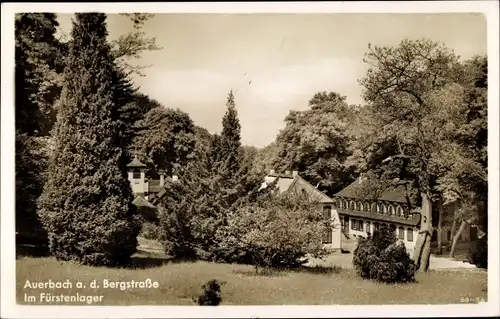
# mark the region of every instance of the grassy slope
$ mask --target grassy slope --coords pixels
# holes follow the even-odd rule
[[[52,258],[25,258],[17,259],[17,297],[19,303],[23,303],[24,292],[38,296],[40,292],[93,295],[103,295],[103,305],[194,305],[192,297],[198,295],[202,284],[211,279],[216,279],[228,282],[222,288],[223,305],[272,305],[365,304],[439,304],[460,303],[461,297],[486,298],[487,273],[478,271],[432,272],[417,275],[418,283],[406,285],[388,285],[362,280],[351,270],[344,270],[340,273],[316,274],[301,272],[280,272],[270,276],[256,276],[251,266],[219,264],[201,262],[169,263],[157,267],[144,269],[117,269],[89,267],[67,262],[59,262]],[[116,280],[143,280],[147,278],[158,281],[161,286],[157,289],[141,289],[121,291],[117,289],[112,289],[95,291],[91,289],[78,289],[53,291],[41,289],[23,289],[26,280],[35,281],[57,280],[63,281],[67,278],[74,282],[78,281],[89,282],[95,278],[100,283],[103,279]]]

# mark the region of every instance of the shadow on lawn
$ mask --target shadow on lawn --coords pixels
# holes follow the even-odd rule
[[[183,259],[179,259],[167,257],[163,257],[153,256],[155,257],[147,256],[133,256],[130,264],[125,267],[126,268],[139,269],[143,269],[159,267],[163,265],[170,263],[179,263],[196,262],[196,259],[189,259],[185,258]]]
[[[251,276],[274,277],[285,276],[293,272],[298,273],[323,274],[321,275],[330,274],[338,274],[342,272],[343,268],[339,266],[325,266],[318,265],[314,266],[303,266],[296,268],[259,268],[256,273],[255,268],[246,270],[233,270],[233,273],[240,275]]]

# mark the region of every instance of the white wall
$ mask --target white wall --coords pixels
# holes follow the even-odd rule
[[[329,205],[331,208],[331,217],[333,222],[332,233],[332,243],[328,244],[323,244],[324,247],[328,249],[340,249],[341,247],[342,237],[342,233],[340,219],[337,210],[332,206],[334,205]],[[324,205],[328,207],[328,204]]]
[[[353,217],[349,216],[349,228],[348,233],[351,238],[367,237],[368,230],[372,235],[375,230],[374,220],[369,220],[361,218]],[[413,251],[416,241],[418,233],[418,228],[411,226],[400,224],[394,223],[389,223],[377,221],[380,225],[384,224],[389,226],[392,224],[396,227],[396,234],[399,239],[399,227],[404,227],[404,239],[402,240],[406,247],[407,251]],[[359,224],[359,220],[363,220],[363,231],[357,230],[352,229],[353,221]],[[413,240],[411,241],[408,240],[408,228],[412,229],[413,236]],[[371,223],[370,224],[370,229],[367,228],[367,222]]]
[[[139,179],[134,179],[133,176],[133,172],[129,170],[128,175],[128,180],[129,180],[131,184],[132,192],[135,194],[142,193],[146,193],[148,189],[148,184],[145,180],[145,172],[141,170],[141,178]]]

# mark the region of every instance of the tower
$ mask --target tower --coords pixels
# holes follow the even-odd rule
[[[128,172],[128,180],[130,181],[132,189],[134,195],[145,196],[147,193],[148,186],[145,179],[145,171],[147,166],[138,160],[137,156],[135,156],[131,163],[127,164]]]

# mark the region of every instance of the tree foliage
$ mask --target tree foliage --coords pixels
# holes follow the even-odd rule
[[[436,168],[442,163],[442,151],[449,146],[449,140],[445,138],[448,122],[445,116],[446,108],[437,101],[442,94],[460,80],[460,70],[458,57],[450,50],[439,43],[426,40],[404,40],[396,47],[370,46],[365,60],[370,66],[366,76],[360,81],[364,88],[364,97],[368,104],[372,127],[370,134],[366,136],[364,148],[368,168],[382,169],[387,176],[410,182],[418,191],[422,206],[421,230],[417,240],[414,257],[421,270],[427,270],[429,260],[432,229],[432,201],[440,197],[436,188],[440,174]]]
[[[217,159],[227,170],[229,174],[237,172],[240,168],[240,163],[243,153],[241,142],[241,125],[240,125],[235,104],[233,92],[231,90],[228,95],[226,105],[227,109],[222,120],[222,131],[220,136],[220,140],[218,144]]]
[[[37,202],[38,198],[42,192],[45,179],[45,171],[48,165],[49,152],[49,147],[47,138],[29,136],[25,134],[16,133],[16,173],[16,200],[15,204],[16,210],[16,232],[22,236],[27,235],[41,235],[42,238],[47,238],[37,214]]]
[[[132,204],[132,193],[126,174],[120,140],[120,132],[123,128],[120,119],[119,107],[115,93],[116,79],[115,74],[116,70],[106,38],[107,34],[104,14],[94,13],[78,13],[73,24],[72,41],[64,78],[63,94],[56,124],[54,130],[54,149],[51,155],[47,182],[40,200],[40,213],[42,221],[48,233],[51,252],[56,258],[64,260],[77,260],[86,264],[97,265],[120,265],[127,262],[132,254],[136,252],[138,228],[135,208]]]
[[[167,171],[167,173],[178,172],[183,168],[192,157],[196,142],[195,139],[194,124],[188,114],[178,109],[175,110],[162,107],[155,107],[145,114],[144,118],[136,122],[137,135],[133,141],[133,147],[134,151],[141,155],[142,159],[151,164],[156,170],[163,169]]]
[[[297,170],[310,182],[331,193],[338,191],[352,181],[351,173],[343,164],[350,154],[350,138],[348,130],[348,124],[355,112],[354,108],[349,106],[345,101],[345,97],[333,92],[321,92],[314,95],[309,102],[309,109],[304,111],[291,111],[285,119],[286,126],[279,134],[276,140],[277,151],[274,160],[274,166],[281,170]]]
[[[331,221],[324,219],[319,204],[302,194],[283,194],[279,196],[274,192],[270,192],[249,205],[242,205],[229,213],[227,224],[219,228],[217,234],[219,241],[220,250],[226,252],[225,261],[251,264],[257,267],[295,268],[307,262],[307,256],[323,257],[326,253],[322,243],[323,235],[328,227],[332,227]]]
[[[26,133],[30,135],[48,135],[55,118],[54,104],[60,93],[61,87],[61,76],[64,66],[61,49],[61,43],[54,37],[58,24],[55,13],[24,13],[16,15],[15,22],[15,80],[16,128],[21,134]]]

